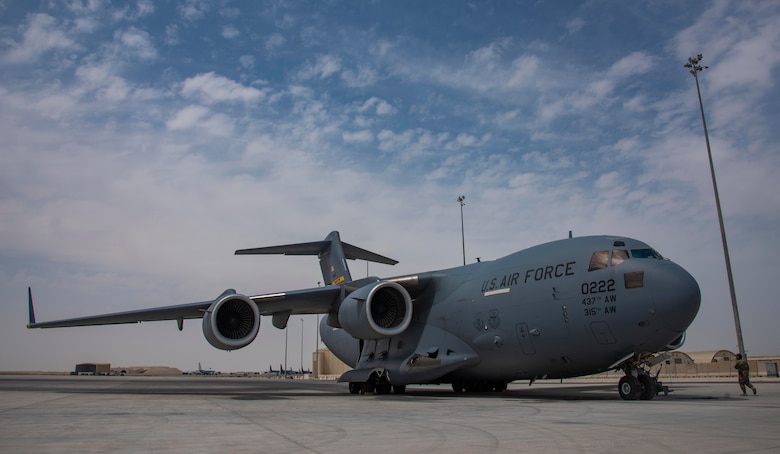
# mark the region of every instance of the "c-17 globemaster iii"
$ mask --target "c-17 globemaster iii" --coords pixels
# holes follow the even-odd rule
[[[370,277],[352,280],[346,259],[358,259],[393,265],[396,261],[341,241],[335,230],[322,241],[238,250],[237,255],[259,254],[318,255],[325,286],[293,291],[246,296],[229,289],[213,300],[181,305],[37,323],[29,293],[30,329],[176,320],[181,330],[185,319],[201,319],[205,338],[217,349],[234,350],[250,344],[258,333],[261,316],[271,316],[274,327],[284,330],[291,314],[327,314],[321,321],[321,339],[336,356],[354,369],[338,378],[354,393],[403,393],[407,384],[450,383],[456,392],[504,390],[511,381],[575,377],[611,370],[623,370],[617,391],[624,400],[653,399],[661,387],[649,371],[655,354],[679,348],[700,306],[700,290],[694,278],[680,266],[664,258],[646,243],[629,238],[609,236],[574,237],[539,245],[500,258],[442,270],[388,278]]]

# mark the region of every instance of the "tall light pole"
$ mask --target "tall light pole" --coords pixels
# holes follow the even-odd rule
[[[316,369],[313,363],[313,372],[315,378],[319,378],[320,362],[320,357],[318,352],[319,350],[319,344],[320,336],[319,332],[320,326],[320,314],[317,314],[316,327],[315,345],[316,365]],[[321,282],[319,280],[317,284],[319,288],[321,286]]]
[[[746,359],[746,356],[735,292],[730,259],[724,225],[721,207],[714,168],[710,144],[698,78],[698,73],[709,67],[700,65],[702,58],[702,54],[698,54],[697,56],[688,58],[688,62],[684,65],[695,78],[696,85],[707,150],[716,205],[725,260],[729,287],[734,318],[735,322],[739,353]]]
[[[303,341],[304,335],[304,319],[300,317],[301,325],[301,358],[300,367],[301,367],[300,371],[302,374],[304,369],[303,364],[303,357],[304,345]]]
[[[286,324],[285,327],[285,343],[284,364],[284,368],[283,375],[286,379],[287,373],[287,363],[288,343],[288,324]]]
[[[460,195],[457,199],[460,205],[461,226],[462,234],[462,240],[463,262],[464,267],[466,263],[465,258],[465,235],[463,215],[463,207],[465,204],[464,199],[465,201],[465,195]]]

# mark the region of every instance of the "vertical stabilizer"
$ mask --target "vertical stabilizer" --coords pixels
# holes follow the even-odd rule
[[[31,292],[31,287],[28,287],[28,312],[29,322],[28,327],[35,324],[36,323],[33,304],[33,300]]]
[[[333,230],[326,238],[324,242],[325,244],[318,256],[323,278],[326,284],[337,285],[343,282],[350,282],[352,279],[346,261],[346,257],[339,233]]]
[[[325,285],[336,285],[352,280],[346,260],[360,259],[384,264],[395,265],[397,261],[357,247],[341,241],[338,231],[333,231],[322,241],[238,250],[234,254],[239,255],[266,254],[303,255],[318,255],[321,271]]]

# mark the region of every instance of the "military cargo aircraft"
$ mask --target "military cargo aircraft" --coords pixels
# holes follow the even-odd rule
[[[650,372],[655,354],[679,348],[700,306],[700,290],[694,278],[680,266],[664,258],[646,243],[629,238],[609,236],[574,237],[539,245],[500,258],[437,271],[386,278],[372,277],[352,280],[346,259],[358,259],[392,265],[397,261],[341,241],[336,230],[320,241],[238,250],[237,255],[261,254],[318,255],[325,287],[248,296],[229,289],[211,301],[46,322],[36,322],[30,290],[28,328],[48,328],[176,320],[181,331],[184,319],[202,319],[203,335],[212,346],[226,351],[241,348],[255,340],[262,316],[270,316],[274,327],[284,330],[292,314],[327,314],[321,321],[321,339],[336,356],[354,369],[338,378],[355,394],[403,393],[408,384],[451,384],[455,392],[502,391],[511,381],[567,378],[620,369],[626,374],[618,383],[619,396],[627,400],[652,400],[662,387]]]
[[[186,374],[189,375],[218,375],[221,373],[212,369],[203,369],[201,364],[199,361],[198,365],[198,369],[194,371],[187,372]]]

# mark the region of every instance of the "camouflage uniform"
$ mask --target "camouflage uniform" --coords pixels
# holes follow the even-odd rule
[[[757,393],[756,388],[750,383],[749,372],[749,365],[747,360],[743,359],[738,359],[734,367],[734,368],[738,370],[739,378],[739,385],[742,391],[743,396],[747,395],[746,392],[746,387],[748,387],[752,390],[754,395]]]

